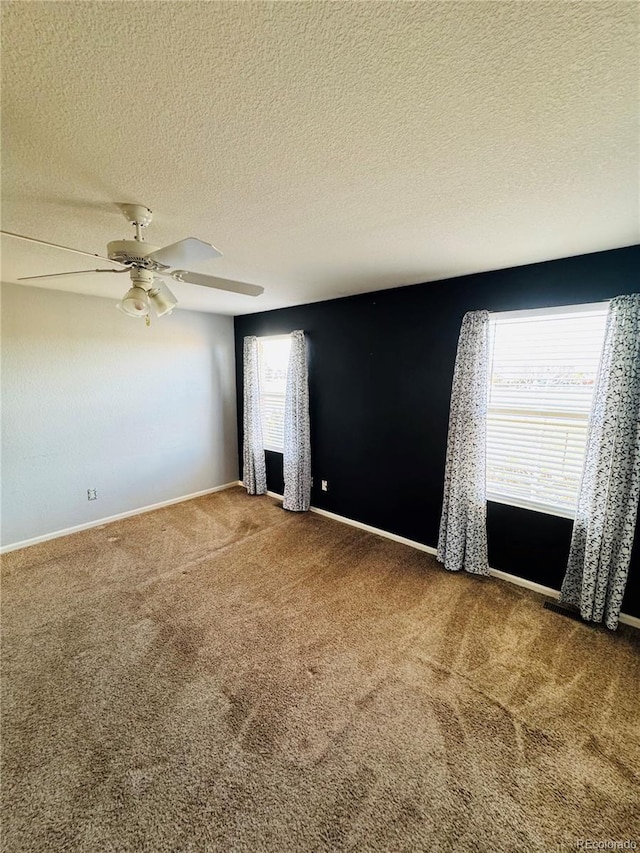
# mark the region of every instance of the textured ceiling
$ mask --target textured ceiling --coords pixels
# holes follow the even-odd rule
[[[113,2],[3,2],[3,141],[2,228],[103,254],[108,241],[129,236],[129,227],[113,203],[131,200],[149,205],[155,214],[147,239],[162,246],[189,234],[213,242],[225,256],[197,267],[201,272],[263,284],[266,293],[257,300],[180,284],[174,287],[183,307],[230,313],[241,313],[623,246],[640,240],[638,155],[639,5],[634,2]],[[3,278],[91,267],[89,260],[55,250],[38,249],[3,239]],[[89,276],[55,280],[39,285],[118,298],[123,285],[118,277]]]

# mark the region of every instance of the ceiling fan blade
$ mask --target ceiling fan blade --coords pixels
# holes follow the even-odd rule
[[[73,271],[51,274],[23,277],[16,279],[19,281],[45,279],[92,273],[105,273],[109,272],[116,273],[124,273],[129,272],[129,268],[115,270],[113,269],[96,269]]]
[[[120,263],[107,257],[93,253],[91,253],[49,242],[11,232],[0,230],[0,234],[33,243],[72,252],[78,254],[103,260],[113,264]]]
[[[148,257],[157,262],[168,267],[175,268],[187,265],[194,265],[200,262],[220,257],[222,253],[210,244],[196,238],[190,237],[164,247],[152,253]]]
[[[259,296],[264,292],[264,288],[260,286],[248,283],[229,280],[206,275],[185,270],[176,270],[170,274],[174,280],[231,292],[251,296]]]

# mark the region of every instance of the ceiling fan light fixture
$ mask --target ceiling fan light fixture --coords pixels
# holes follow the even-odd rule
[[[149,296],[144,288],[133,285],[123,298],[119,306],[122,311],[128,315],[134,317],[141,317],[149,314]]]
[[[155,287],[149,292],[149,298],[155,309],[157,316],[160,317],[171,314],[178,301],[171,292],[168,287],[164,286],[163,288]]]

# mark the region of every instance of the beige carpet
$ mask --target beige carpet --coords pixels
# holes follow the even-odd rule
[[[278,853],[309,851],[575,851],[576,839],[640,841],[639,812],[640,753],[639,632],[623,627],[613,636],[543,610],[541,597],[500,581],[445,573],[430,556],[315,515],[288,514],[269,498],[249,498],[238,488],[6,555],[3,568],[3,851],[150,851],[272,851]]]

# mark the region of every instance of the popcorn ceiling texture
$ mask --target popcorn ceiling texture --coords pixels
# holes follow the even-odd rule
[[[128,227],[113,202],[140,201],[156,213],[148,239],[161,245],[191,234],[214,242],[226,256],[198,267],[203,271],[264,284],[268,292],[256,301],[185,285],[175,286],[183,307],[239,313],[627,245],[638,241],[638,34],[640,7],[635,3],[376,2],[3,3],[3,227],[99,253],[109,240],[128,236]],[[81,257],[5,242],[5,281],[23,275],[91,267]],[[69,279],[40,285],[115,296],[116,285],[109,276]]]

